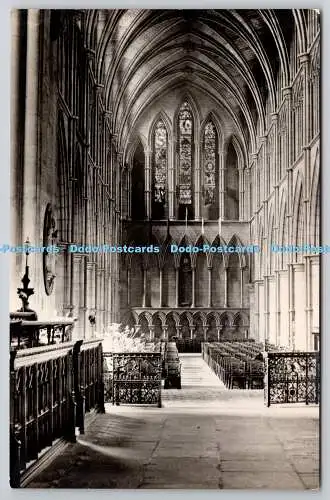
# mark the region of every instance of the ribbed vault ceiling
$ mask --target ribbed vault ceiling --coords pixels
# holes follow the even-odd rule
[[[104,86],[107,109],[112,110],[114,127],[122,147],[129,138],[129,132],[145,109],[163,93],[184,86],[199,89],[215,101],[232,123],[247,151],[253,150],[257,135],[264,133],[266,102],[268,98],[271,111],[277,108],[277,74],[281,66],[284,76],[284,85],[288,84],[290,80],[288,55],[294,22],[299,23],[299,16],[292,11],[252,10],[149,10],[131,9],[127,10],[96,10],[88,12],[88,45],[93,47],[96,53],[97,78]]]

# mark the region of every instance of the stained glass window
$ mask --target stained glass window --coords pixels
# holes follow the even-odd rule
[[[216,130],[214,124],[210,120],[206,125],[204,131],[203,163],[204,168],[203,171],[203,181],[204,204],[207,205],[214,204],[216,201],[216,134]]]
[[[179,166],[178,170],[179,200],[179,204],[183,204],[188,205],[192,204],[192,153],[193,131],[193,123],[192,114],[188,103],[184,102],[181,107],[179,113]]]
[[[167,132],[164,124],[162,120],[159,120],[156,124],[155,128],[154,137],[154,157],[153,180],[153,203],[164,205],[166,201],[167,168],[167,154],[168,156]]]

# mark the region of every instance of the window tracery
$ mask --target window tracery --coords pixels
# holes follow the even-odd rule
[[[192,205],[193,197],[192,193],[193,171],[192,165],[193,155],[193,119],[191,110],[188,102],[185,101],[180,108],[178,120],[179,122],[179,154],[178,177],[178,198],[179,204],[186,205]]]
[[[204,131],[203,159],[204,161],[204,184],[203,188],[204,194],[204,201],[206,205],[214,204],[216,201],[216,136],[216,130],[214,124],[210,120],[206,125]]]
[[[166,204],[167,194],[167,180],[168,158],[168,139],[165,125],[163,121],[159,120],[156,124],[154,134],[154,150],[153,173],[152,186],[153,184],[153,218],[164,218],[164,209]]]

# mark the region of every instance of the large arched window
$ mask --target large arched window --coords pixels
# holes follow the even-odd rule
[[[152,219],[164,219],[167,214],[166,206],[167,204],[167,180],[168,158],[168,141],[167,132],[163,121],[159,120],[156,124],[154,132],[153,143],[153,161],[152,184]]]
[[[180,107],[178,118],[178,176],[177,174],[178,182],[178,219],[184,219],[194,219],[193,190],[193,136],[193,117],[189,103],[186,100]]]
[[[218,219],[218,191],[217,187],[218,183],[217,138],[216,128],[211,120],[209,120],[204,128],[202,160],[203,164],[202,169],[203,202],[204,210],[204,216],[209,219],[214,220]]]

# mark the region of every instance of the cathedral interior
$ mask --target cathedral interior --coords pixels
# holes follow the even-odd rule
[[[150,10],[144,9],[92,10],[30,9],[11,12],[11,208],[10,313],[10,483],[11,487],[56,488],[116,488],[315,489],[319,488],[320,300],[320,13],[317,9],[257,10]],[[106,343],[117,335],[118,324],[140,350],[107,350]]]
[[[312,252],[274,252],[271,245],[319,245],[319,161],[320,21],[316,10],[28,10],[12,12],[12,119],[11,154],[12,242],[19,246],[28,238],[32,245],[45,246],[55,242],[62,249],[58,255],[29,255],[30,279],[35,292],[29,303],[42,319],[68,316],[76,318],[75,337],[89,339],[115,323],[136,326],[152,339],[175,337],[207,340],[254,339],[299,350],[319,349],[319,256]],[[171,246],[257,246],[260,251],[251,253],[171,253]],[[69,246],[157,246],[160,252],[68,252]],[[11,311],[19,306],[16,291],[24,272],[25,256],[17,253],[11,264]]]

